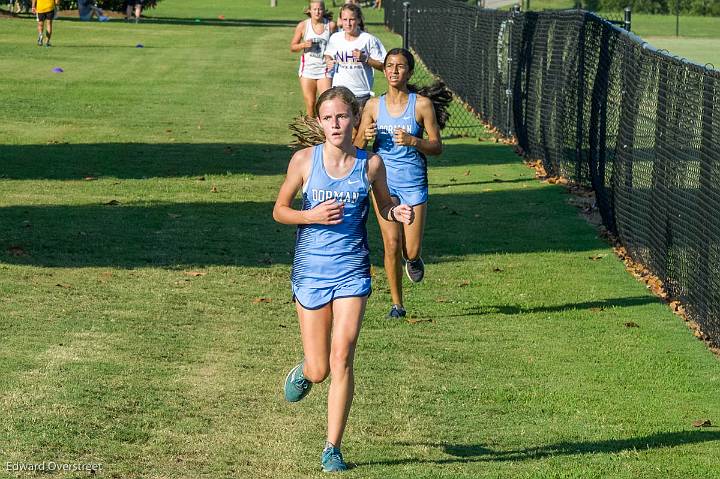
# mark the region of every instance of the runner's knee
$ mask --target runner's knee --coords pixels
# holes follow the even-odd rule
[[[328,363],[314,363],[306,358],[304,366],[304,370],[303,374],[307,380],[313,383],[320,383],[324,381],[328,376],[330,371]]]

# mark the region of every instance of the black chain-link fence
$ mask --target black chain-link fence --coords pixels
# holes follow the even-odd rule
[[[450,119],[442,133],[443,137],[464,136],[479,136],[484,131],[481,121],[471,105],[463,95],[459,95],[454,90],[455,98],[449,107]],[[445,73],[437,69],[439,65],[431,55],[415,55],[418,65],[411,81],[414,85],[422,86],[433,82],[437,77],[447,82]],[[403,9],[402,2],[388,2],[383,4],[385,11],[385,22],[394,32],[403,33]],[[418,31],[428,28],[434,28],[431,24],[420,25],[432,20],[431,15],[436,11],[446,11],[442,8],[422,7],[411,9],[411,22],[418,22]],[[422,40],[414,35],[409,45],[411,50],[415,51],[419,42]],[[431,5],[434,2],[424,2]],[[428,52],[433,50],[425,48]],[[414,31],[411,27],[410,32]]]
[[[447,0],[411,0],[409,45],[432,72],[444,80],[463,102],[506,135],[515,137],[528,158],[541,160],[548,174],[564,176],[594,189],[605,226],[617,236],[634,259],[646,265],[662,282],[670,295],[684,302],[688,313],[716,345],[720,345],[720,189],[720,73],[655,50],[638,37],[589,12],[578,10],[518,13],[485,10]],[[398,33],[403,32],[403,9],[401,0],[384,0],[386,23]]]

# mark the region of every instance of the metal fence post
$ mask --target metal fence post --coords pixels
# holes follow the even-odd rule
[[[577,98],[576,109],[577,107],[575,148],[575,177],[578,182],[582,177],[583,151],[585,134],[584,129],[585,83],[585,57],[586,35],[586,20],[583,21],[580,27],[578,47],[578,67]]]
[[[410,7],[410,2],[405,1],[407,2],[403,2],[403,49],[409,49],[409,41]]]
[[[512,71],[513,53],[512,55],[513,36],[515,33],[515,18],[520,15],[521,10],[519,4],[515,4],[512,8],[510,17],[507,23],[510,25],[510,29],[507,39],[506,77],[506,133],[508,137],[513,137],[513,124],[512,113],[514,110],[511,105],[513,99],[512,80],[511,75]]]
[[[627,6],[624,10],[624,27],[627,31],[631,31],[631,8]]]

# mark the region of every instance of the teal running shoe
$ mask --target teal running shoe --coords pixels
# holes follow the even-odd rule
[[[290,371],[287,376],[284,385],[284,389],[285,399],[289,402],[297,402],[303,399],[310,391],[312,383],[303,376],[303,371],[304,359]]]
[[[322,472],[340,472],[348,469],[347,465],[343,459],[342,454],[339,448],[327,446],[323,451],[321,463],[322,463]]]

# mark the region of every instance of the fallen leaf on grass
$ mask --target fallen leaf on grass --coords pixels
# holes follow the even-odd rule
[[[632,321],[628,322],[625,322],[624,325],[629,328],[639,328],[640,326],[636,323]]]
[[[261,298],[255,298],[252,302],[256,304],[263,303],[271,303],[273,299],[269,298],[259,297]]]
[[[493,272],[501,272],[504,270],[498,267],[495,267],[493,270]]]
[[[112,206],[116,206],[122,204],[117,200],[112,200],[103,204],[105,205]]]
[[[72,286],[68,284],[63,283],[59,283],[55,285],[58,287],[61,287],[66,289],[70,289]]]
[[[712,424],[710,420],[706,419],[703,419],[699,420],[693,421],[692,426],[695,427],[712,427]]]
[[[465,287],[470,285],[470,282],[467,280],[463,281],[459,286],[460,287]]]
[[[405,319],[406,322],[410,324],[415,324],[428,322],[426,323],[432,323],[435,321],[432,319]]]
[[[435,301],[439,303],[446,303],[448,300],[445,298],[439,297],[441,298],[436,298],[436,300]]]
[[[279,327],[283,328],[287,328],[287,326],[283,324],[279,324]]]
[[[194,178],[198,181],[204,181],[207,179],[203,176],[198,177]]]
[[[211,188],[211,193],[217,193],[218,191],[217,187],[214,184]]]
[[[596,312],[601,312],[605,310],[605,308],[603,307],[594,307],[589,309],[591,310],[589,311]]]
[[[598,255],[589,256],[589,259],[592,260],[598,260],[603,258],[607,256],[606,254],[596,254]]]
[[[194,277],[198,277],[207,275],[207,272],[189,271],[187,271],[183,274]]]
[[[469,176],[471,173],[470,169],[469,171],[468,169],[464,174],[464,176]]]

